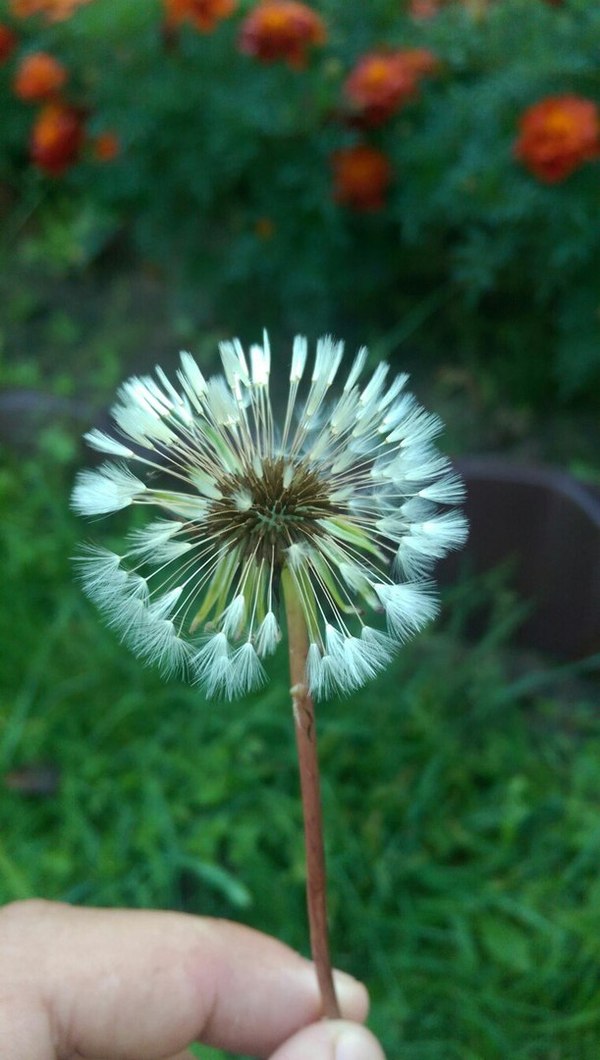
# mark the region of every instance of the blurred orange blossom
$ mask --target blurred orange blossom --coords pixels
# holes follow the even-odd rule
[[[381,124],[416,94],[420,78],[435,71],[439,64],[437,58],[428,49],[407,49],[388,52],[370,52],[360,59],[346,80],[344,88],[347,98],[361,114],[367,124],[374,125]]]
[[[53,176],[59,176],[78,159],[84,138],[84,129],[80,112],[75,108],[67,104],[59,102],[51,102],[44,105],[37,117],[32,130],[30,140],[30,154],[32,162],[39,168]]]
[[[514,149],[516,157],[538,178],[547,183],[556,183],[564,180],[585,162],[597,158],[600,154],[600,121],[598,107],[595,102],[575,95],[566,95],[546,98],[533,105],[523,114],[520,124],[520,133]]]
[[[338,203],[363,211],[374,211],[385,205],[385,195],[392,178],[392,168],[389,159],[381,150],[368,145],[360,144],[350,147],[340,149],[333,154],[332,159],[334,178],[334,198]]]
[[[63,21],[71,17],[77,8],[92,1],[90,0],[10,0],[10,8],[13,15],[22,18],[40,15],[50,22]]]
[[[0,23],[0,63],[3,62],[9,58],[15,48],[17,43],[17,39],[15,34],[9,27],[2,23]]]
[[[167,26],[175,27],[187,22],[201,32],[211,32],[219,21],[228,17],[236,10],[237,0],[164,0],[166,21]]]
[[[318,14],[305,4],[294,0],[263,0],[248,15],[242,25],[240,36],[240,50],[265,62],[270,62],[283,59],[293,68],[301,68],[306,64],[307,52],[310,46],[323,44],[326,39],[325,24]]]
[[[60,62],[51,55],[45,52],[36,52],[23,58],[18,66],[13,83],[14,92],[21,100],[29,102],[36,102],[45,100],[54,95],[63,87],[67,79],[67,70]]]
[[[109,162],[114,160],[121,152],[121,144],[119,138],[115,132],[111,130],[107,130],[98,134],[92,141],[92,153],[96,161],[103,162]]]

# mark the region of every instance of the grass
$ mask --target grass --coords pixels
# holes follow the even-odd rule
[[[593,707],[595,660],[576,670],[521,670],[509,645],[520,611],[500,571],[478,581],[464,577],[446,599],[444,621],[405,650],[391,672],[356,696],[320,709],[320,741],[328,847],[333,951],[336,963],[366,980],[373,996],[371,1024],[392,1058],[427,1060],[595,1060],[600,1053],[600,719]],[[306,951],[301,817],[282,652],[265,693],[233,704],[207,704],[194,689],[161,680],[132,659],[104,627],[72,581],[69,558],[84,529],[69,517],[67,497],[77,456],[74,434],[57,426],[39,435],[29,453],[5,453],[0,480],[0,513],[6,537],[0,634],[3,643],[0,724],[0,773],[9,779],[30,763],[45,763],[60,771],[56,790],[38,796],[7,788],[0,803],[0,900],[38,895],[88,904],[168,907],[243,920]],[[481,633],[473,643],[464,634],[478,615]],[[214,1051],[200,1050],[198,1056],[214,1060]]]

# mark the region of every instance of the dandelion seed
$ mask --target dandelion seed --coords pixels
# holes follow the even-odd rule
[[[80,472],[72,496],[72,506],[77,513],[84,515],[107,514],[128,506],[133,502],[134,497],[142,495],[146,490],[146,485],[128,470],[127,466],[106,464],[95,472],[87,470]]]

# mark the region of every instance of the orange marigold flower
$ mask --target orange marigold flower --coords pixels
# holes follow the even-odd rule
[[[211,32],[219,21],[228,17],[234,12],[237,6],[237,0],[164,0],[166,23],[168,27],[176,27],[188,22],[201,32]]]
[[[400,108],[405,102],[414,97],[417,90],[420,78],[435,71],[438,65],[438,59],[428,49],[409,49],[390,52],[375,52],[365,55],[357,64],[344,85],[347,97],[360,112],[367,124],[375,125],[381,123]]]
[[[75,107],[59,102],[49,102],[40,110],[33,127],[30,139],[30,156],[33,163],[52,176],[60,176],[79,156],[84,137],[83,124],[80,113]]]
[[[57,93],[63,86],[67,79],[67,72],[64,66],[50,54],[43,52],[37,52],[23,58],[16,72],[13,84],[15,94],[21,99],[28,102],[36,102],[45,100]]]
[[[538,178],[547,183],[556,183],[565,179],[585,162],[597,158],[600,154],[600,120],[598,107],[595,102],[575,95],[567,95],[547,98],[530,107],[522,116],[520,124],[520,134],[514,149],[516,157]]]
[[[409,14],[414,18],[420,20],[427,20],[435,17],[438,13],[443,3],[443,0],[411,0],[409,8]]]
[[[243,52],[256,57],[265,63],[281,59],[286,61],[292,68],[300,68],[305,65],[309,46],[324,44],[326,37],[325,23],[311,8],[297,0],[262,0],[247,17],[242,26],[240,36],[240,47]]]
[[[92,142],[92,152],[95,160],[102,163],[112,161],[121,153],[121,144],[119,138],[115,132],[111,130],[107,130],[97,135]]]
[[[10,28],[4,24],[0,23],[0,63],[5,61],[9,58],[16,46],[17,42],[16,36]]]
[[[336,151],[332,157],[334,176],[334,198],[341,204],[353,207],[358,210],[367,211],[379,209],[385,205],[385,195],[392,178],[392,168],[388,157],[381,151],[368,145],[358,145]]]
[[[359,61],[345,82],[344,89],[349,100],[360,111],[370,124],[378,124],[384,121],[404,103],[414,95],[417,87],[417,77],[407,64],[403,62],[399,52],[387,53],[372,52],[366,55]]]
[[[90,2],[92,0],[11,0],[11,12],[17,17],[24,18],[39,15],[49,22],[63,21],[71,17],[78,7]]]

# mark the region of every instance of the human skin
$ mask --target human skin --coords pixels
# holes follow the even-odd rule
[[[334,973],[343,1020],[319,1020],[319,995],[313,965],[281,943],[239,924],[178,913],[80,908],[41,900],[13,903],[0,910],[0,1055],[3,1060],[193,1060],[188,1047],[195,1040],[226,1050],[274,1060],[384,1060],[380,1046],[370,1032],[360,1025],[367,1015],[368,999],[364,986],[344,973]]]

